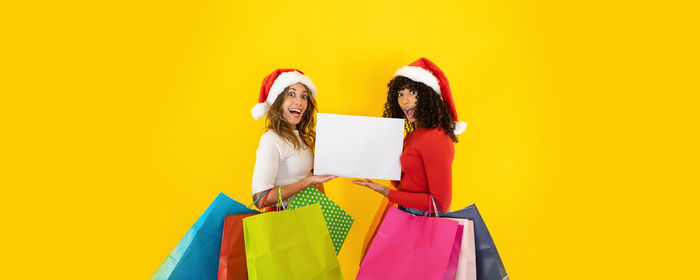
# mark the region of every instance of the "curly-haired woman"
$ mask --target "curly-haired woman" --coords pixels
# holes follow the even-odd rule
[[[445,212],[450,208],[452,197],[452,164],[454,156],[454,145],[458,140],[456,136],[466,129],[466,123],[458,121],[448,82],[443,72],[433,63],[427,59],[421,58],[416,61],[399,69],[388,84],[389,89],[383,116],[389,118],[403,118],[407,120],[405,129],[404,148],[400,159],[402,171],[401,180],[391,182],[398,189],[392,190],[385,186],[368,180],[357,180],[352,183],[367,187],[387,197],[390,202],[398,204],[400,209],[411,214],[422,215],[431,208],[431,196],[436,203],[440,212]]]
[[[297,69],[278,69],[264,78],[259,97],[259,103],[255,105],[251,112],[256,120],[267,114],[266,123],[267,130],[261,137],[257,151],[252,183],[252,195],[258,209],[278,203],[278,195],[281,190],[282,203],[309,186],[314,185],[324,193],[322,183],[336,177],[312,175],[311,171],[313,167],[313,150],[315,138],[316,88],[310,79]],[[262,194],[266,194],[264,199],[258,199]]]

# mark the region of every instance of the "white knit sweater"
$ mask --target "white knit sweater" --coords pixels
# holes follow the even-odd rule
[[[293,145],[285,140],[272,130],[269,130],[261,136],[258,148],[256,152],[256,161],[253,174],[252,185],[252,192],[253,194],[277,187],[295,183],[310,175],[313,167],[313,156],[311,152],[303,143],[300,138],[297,130],[293,131],[301,143],[301,149],[295,149]]]

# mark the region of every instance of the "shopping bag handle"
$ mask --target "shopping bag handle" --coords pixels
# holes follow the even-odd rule
[[[261,198],[265,197],[265,200],[263,200],[263,205],[264,207],[264,202],[266,202],[266,197],[269,193],[272,190],[270,189],[268,190],[267,190],[261,195],[250,205],[246,208],[252,209],[251,207],[257,203]]]
[[[283,210],[286,210],[286,208],[282,200],[282,195],[283,187],[280,186],[278,189],[278,201],[277,205],[276,203],[277,211],[279,211],[280,204]]]
[[[434,197],[431,195],[429,195],[429,201],[430,199],[429,206],[429,210],[426,216],[430,214],[431,213],[435,213],[436,217],[439,217],[439,213],[442,213],[442,209],[441,208]],[[432,212],[430,211],[434,209],[436,211]],[[430,207],[431,206],[433,207]]]

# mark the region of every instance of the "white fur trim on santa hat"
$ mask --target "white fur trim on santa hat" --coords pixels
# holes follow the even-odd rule
[[[291,71],[282,73],[276,78],[269,91],[268,96],[266,100],[270,106],[276,99],[287,87],[297,83],[302,83],[310,90],[313,97],[316,98],[316,88],[310,78],[296,71]]]
[[[455,135],[459,135],[465,131],[467,127],[467,124],[468,123],[459,121],[460,122],[455,122],[455,127],[454,131]]]
[[[441,95],[441,91],[439,83],[437,78],[429,71],[423,68],[415,66],[404,66],[395,72],[394,77],[398,76],[402,76],[410,79],[414,81],[423,83],[427,85],[437,92],[438,95]]]

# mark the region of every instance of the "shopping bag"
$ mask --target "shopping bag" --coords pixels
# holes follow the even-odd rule
[[[289,209],[296,209],[315,203],[320,203],[324,218],[333,243],[336,254],[338,254],[344,242],[353,223],[354,219],[335,203],[313,186],[310,186],[295,195],[289,204]]]
[[[218,280],[231,280],[248,279],[244,242],[244,238],[242,220],[247,217],[257,215],[256,213],[249,213],[247,214],[229,215],[225,218],[223,234],[221,244],[221,251],[219,261],[218,276]]]
[[[462,241],[464,226],[462,225],[458,225],[458,229],[455,235],[455,241],[452,248],[449,258],[448,264],[443,278],[445,280],[452,280],[456,279],[457,270],[459,265],[459,261]]]
[[[505,280],[509,279],[495,245],[493,240],[475,204],[473,204],[458,211],[442,214],[441,217],[459,218],[473,220],[474,231],[476,263],[476,278],[479,280]]]
[[[473,221],[467,219],[447,218],[448,219],[456,221],[463,227],[463,232],[460,247],[457,263],[458,265],[454,277],[449,279],[468,280],[476,280],[476,262],[475,251],[474,230]]]
[[[252,280],[281,279],[299,280],[304,279],[342,279],[340,267],[331,239],[330,235],[325,223],[320,204],[316,203],[298,209],[264,213],[243,219],[245,247],[248,274],[248,278]]]
[[[371,223],[363,241],[362,250],[360,261],[360,264],[363,260],[375,236],[377,231],[390,207],[395,205],[393,203],[389,202],[388,198],[384,197],[380,203],[380,204]]]
[[[204,279],[209,280],[217,278],[218,265],[224,220],[226,215],[249,213],[257,213],[257,211],[249,209],[244,205],[230,198],[222,193],[219,194],[189,230],[150,279],[168,280],[185,279]]]
[[[221,251],[219,261],[218,280],[247,279],[247,268],[244,245],[244,235],[242,219],[259,213],[246,213],[248,214],[227,215],[224,222],[224,229],[222,238]],[[263,206],[265,203],[270,190],[267,190],[252,203],[248,208],[256,204],[258,200],[263,199]]]
[[[357,279],[400,279],[443,280],[445,275],[457,233],[459,224],[454,221],[434,217],[416,216],[403,212],[391,206],[388,211],[359,269]]]

